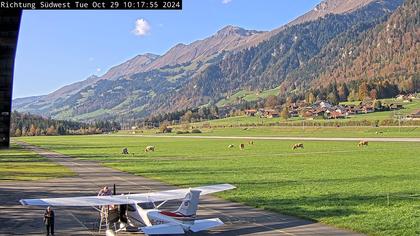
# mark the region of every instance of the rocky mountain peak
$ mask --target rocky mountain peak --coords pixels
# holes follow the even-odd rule
[[[260,31],[252,30],[247,30],[237,26],[229,25],[217,31],[216,36],[226,37],[233,36],[250,36],[254,34],[261,33]]]
[[[313,11],[318,12],[324,12],[328,13],[339,14],[358,9],[361,7],[366,5],[374,1],[375,0],[348,0],[344,1],[340,0],[324,0],[316,6],[313,10]]]

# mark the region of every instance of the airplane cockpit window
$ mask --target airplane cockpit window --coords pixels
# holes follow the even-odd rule
[[[154,209],[154,207],[153,203],[149,202],[147,203],[138,203],[139,206],[143,209]]]
[[[131,212],[135,212],[136,210],[134,206],[130,204],[131,205],[127,205],[127,211]]]

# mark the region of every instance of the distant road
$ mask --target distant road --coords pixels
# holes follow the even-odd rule
[[[157,138],[155,137],[164,138],[182,138],[205,139],[239,139],[244,140],[242,139],[265,140],[295,140],[318,141],[359,141],[361,140],[377,142],[420,142],[420,138],[362,138],[346,138],[340,137],[342,138],[324,137],[281,137],[259,136],[200,136],[194,135],[196,136],[180,135],[175,136],[157,135],[113,135],[111,136],[132,137],[152,137]]]

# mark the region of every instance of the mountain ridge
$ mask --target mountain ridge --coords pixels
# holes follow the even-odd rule
[[[119,115],[130,117],[140,117],[162,112],[203,105],[234,92],[235,88],[252,88],[253,84],[258,84],[259,88],[268,88],[273,85],[279,84],[280,80],[274,79],[277,74],[283,77],[294,70],[295,66],[291,66],[291,70],[279,70],[281,63],[294,63],[298,65],[307,61],[309,57],[313,57],[318,51],[310,52],[306,54],[288,55],[294,50],[299,50],[288,46],[297,47],[320,47],[315,45],[305,45],[299,42],[307,43],[311,42],[304,34],[300,36],[292,35],[281,36],[281,32],[291,32],[290,27],[301,27],[303,31],[312,22],[324,19],[329,16],[331,11],[342,11],[349,14],[374,3],[383,2],[372,0],[350,0],[358,3],[351,8],[349,2],[340,7],[338,0],[328,0],[317,6],[315,12],[322,10],[323,14],[313,14],[304,18],[305,23],[299,23],[299,18],[284,26],[268,32],[246,30],[239,27],[230,25],[221,29],[211,36],[204,39],[195,41],[190,44],[177,44],[161,56],[153,55],[139,55],[125,62],[110,69],[107,73],[92,84],[88,84],[77,92],[53,101],[35,102],[26,107],[21,105],[22,110],[38,111],[61,118],[72,117],[79,119],[106,119],[113,116],[117,111]],[[246,65],[254,64],[248,68],[236,67],[242,63]],[[280,42],[277,48],[268,45],[274,42]],[[244,57],[236,60],[235,55],[242,53]],[[240,73],[246,72],[249,78],[245,78]],[[226,63],[222,67],[218,68],[220,63]],[[266,36],[276,31],[276,35]],[[381,9],[377,9],[378,13],[382,13]],[[220,88],[220,84],[224,84],[224,88]],[[269,63],[268,70],[265,66]],[[229,69],[231,74],[226,74]],[[258,62],[257,58],[263,59]],[[243,53],[244,49],[248,54]]]
[[[255,32],[255,35],[247,35],[248,38],[230,49],[235,50],[240,50],[254,46],[273,36],[286,28],[286,27],[302,23],[308,21],[314,20],[327,14],[338,14],[355,10],[375,0],[350,0],[346,1],[334,0],[324,0],[313,9],[305,14],[296,18],[287,24],[267,32],[252,30],[246,30],[237,26],[228,25],[216,32],[214,36],[229,30],[232,31],[236,30],[242,32],[242,36],[245,36],[243,32]],[[143,72],[159,68],[164,66],[184,63],[188,60],[193,58],[187,56],[183,53],[184,57],[182,57],[181,61],[176,61],[176,57],[168,54],[177,54],[187,46],[206,39],[201,40],[197,40],[190,44],[179,43],[170,49],[164,54],[162,59],[157,60],[159,56],[151,53],[141,54],[134,57],[122,63],[112,67],[102,76],[96,80],[98,81],[104,79],[114,79],[120,76],[129,75],[140,72]],[[62,96],[67,96],[72,94],[63,93],[70,87],[79,87],[78,92],[81,89],[94,83],[78,81],[74,86],[70,84],[58,89],[50,94],[53,94],[45,97],[49,103]],[[312,13],[318,8],[322,8],[322,14],[316,14]],[[142,60],[149,60],[149,63],[140,61]],[[206,54],[200,57],[202,58],[209,55]],[[127,68],[128,70],[124,72]]]

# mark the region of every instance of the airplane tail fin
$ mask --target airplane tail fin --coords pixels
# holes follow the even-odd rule
[[[198,208],[199,199],[201,191],[197,190],[190,190],[186,195],[183,200],[181,204],[177,210],[174,212],[179,213],[185,216],[195,216]]]

